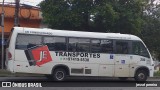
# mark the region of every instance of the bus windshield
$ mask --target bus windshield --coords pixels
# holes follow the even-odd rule
[[[149,54],[147,50],[147,49],[142,42],[136,41],[138,42],[133,42],[132,45],[133,50],[132,51],[133,54],[136,55],[144,56],[145,57],[150,58]]]

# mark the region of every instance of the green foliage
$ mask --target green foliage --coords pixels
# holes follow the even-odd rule
[[[158,71],[154,73],[154,76],[160,76],[160,71]]]
[[[48,23],[50,28],[62,29],[75,30],[81,30],[88,29],[89,25],[88,26],[89,22],[90,13],[89,11],[91,10],[92,4],[94,2],[90,2],[93,0],[47,0],[45,1],[40,4],[43,14],[44,19],[46,23]]]
[[[152,3],[157,0],[45,0],[40,3],[40,6],[43,14],[42,15],[44,19],[44,22],[48,24],[50,28],[58,29],[71,30],[85,31],[96,32],[109,32],[124,33],[137,35],[141,37],[147,45],[152,53],[156,54],[156,57],[160,59],[160,37],[159,39],[160,31],[160,12],[159,5],[156,5]],[[146,13],[143,12],[145,11]]]
[[[49,27],[52,28],[60,29],[75,30],[85,31],[104,32],[116,32],[125,33],[134,34],[138,35],[140,33],[143,20],[141,19],[142,13],[142,7],[144,6],[143,2],[146,0],[44,0],[40,5],[40,6],[42,10],[44,19],[47,24],[49,24]]]
[[[151,3],[147,5],[145,11],[146,9],[146,12],[143,17],[144,22],[142,28],[141,37],[144,41],[151,52],[153,56],[159,60],[160,60],[160,16],[159,18],[160,14],[160,9],[159,5],[153,4],[151,1]]]
[[[113,25],[114,31],[115,32],[119,32],[123,33],[134,34],[138,35],[139,34],[141,30],[141,26],[143,21],[141,17],[142,17],[142,11],[143,11],[142,9],[144,5],[143,2],[141,2],[137,0],[114,0],[115,2],[114,1],[113,6],[115,10],[118,14],[119,16],[117,17],[119,17],[116,21],[114,27]]]

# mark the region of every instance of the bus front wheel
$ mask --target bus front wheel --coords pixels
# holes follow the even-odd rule
[[[147,79],[147,72],[144,70],[138,70],[135,75],[135,77],[134,77],[136,81],[146,81]]]
[[[56,81],[64,81],[66,77],[66,71],[64,69],[58,68],[59,69],[55,69],[53,73],[53,79]]]

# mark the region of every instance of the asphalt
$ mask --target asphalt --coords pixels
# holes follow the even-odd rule
[[[53,81],[53,80],[44,76],[36,76],[38,77],[34,76],[15,76],[11,75],[13,76],[7,76],[9,77],[3,76],[5,77],[0,77],[0,81],[49,81],[47,82],[52,81]],[[90,82],[97,81],[121,81],[117,78],[113,78],[115,77],[111,78],[113,77],[69,77],[65,80],[68,81],[72,81],[70,82],[74,81],[72,82],[77,81],[92,81]],[[160,81],[160,77],[150,77],[146,80],[149,81]],[[128,78],[127,81],[136,81],[132,78]]]
[[[156,77],[148,78],[146,82],[135,82],[134,79],[131,78],[126,81],[121,81],[117,78],[99,77],[68,77],[66,81],[62,82],[56,82],[52,80],[45,77],[40,77],[42,76],[36,77],[17,77],[11,76],[9,77],[0,77],[0,82],[24,83],[41,83],[43,87],[39,88],[24,88],[22,89],[25,90],[47,90],[45,89],[50,90],[160,90],[160,77]],[[155,87],[136,87],[137,84],[154,84],[152,83],[159,85]],[[11,90],[9,89],[15,90],[19,90],[23,88],[18,88],[14,87],[15,88],[9,88],[11,89],[5,88],[0,88],[0,90],[2,89],[5,90]]]

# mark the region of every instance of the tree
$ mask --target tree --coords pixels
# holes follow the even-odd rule
[[[160,31],[160,8],[158,4],[154,4],[155,1],[158,1],[156,0],[46,0],[42,2],[41,1],[40,6],[43,14],[44,21],[48,24],[50,28],[58,29],[73,30],[87,31],[96,32],[107,32],[124,33],[137,35],[141,37],[147,45],[150,51],[155,54],[159,59],[160,61],[160,37],[159,39]]]
[[[92,6],[92,0],[45,0],[47,1],[43,1],[40,5],[43,13],[44,21],[49,24],[49,27],[52,28],[60,29],[77,30],[81,30],[88,29],[89,27],[89,22],[90,12],[89,12]]]
[[[76,30],[85,31],[104,32],[112,32],[125,33],[134,34],[138,35],[141,31],[142,22],[143,22],[142,18],[141,18],[143,13],[142,12],[143,4],[144,0],[44,0],[40,5],[41,9],[43,13],[44,21],[49,24],[50,29],[51,28],[59,29]]]
[[[151,0],[150,4],[149,2],[148,4],[145,8],[145,11],[143,17],[144,22],[143,25],[141,35],[141,37],[144,41],[154,57],[160,60],[160,37],[159,39],[160,35],[159,37],[160,33],[160,7],[159,7],[160,5],[159,4],[155,4],[153,3],[157,0]]]
[[[113,1],[113,5],[114,9],[118,14],[119,19],[117,19],[113,28],[114,30],[114,32],[119,32],[123,33],[132,34],[139,35],[140,31],[141,33],[141,28],[143,21],[142,16],[143,12],[142,14],[143,9],[142,9],[147,1],[137,0],[113,0],[112,3]]]

